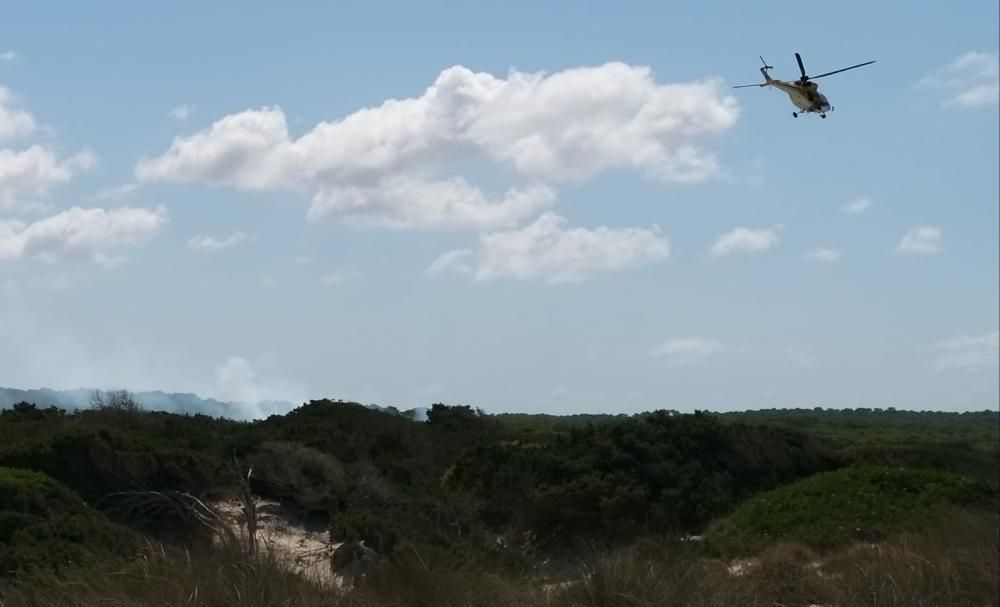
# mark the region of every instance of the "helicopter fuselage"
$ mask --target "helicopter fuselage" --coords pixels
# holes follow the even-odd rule
[[[786,93],[789,97],[792,103],[803,112],[813,112],[823,115],[827,112],[833,109],[825,95],[820,94],[815,84],[811,83],[804,85],[797,83],[778,80],[769,78],[765,85],[774,87]]]

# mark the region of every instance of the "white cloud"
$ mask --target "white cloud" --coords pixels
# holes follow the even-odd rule
[[[372,225],[403,229],[422,228],[456,229],[463,228],[485,229],[511,227],[526,217],[551,204],[555,197],[554,191],[544,186],[511,189],[499,200],[490,200],[479,190],[460,178],[436,182],[423,182],[402,177],[389,178],[372,187],[325,187],[314,197],[308,213],[310,219],[339,218],[354,225]]]
[[[755,252],[769,249],[776,245],[778,238],[777,233],[770,229],[754,229],[739,227],[720,235],[710,250],[711,256],[725,256],[740,252]]]
[[[39,145],[33,145],[22,151],[16,151],[9,149],[0,149],[0,208],[16,202],[21,196],[45,194],[52,185],[68,182],[76,172],[92,168],[96,163],[96,157],[90,151],[84,151],[64,160],[58,159],[55,153]]]
[[[185,182],[203,182],[235,186],[250,190],[292,186],[297,179],[304,178],[303,167],[289,161],[293,154],[283,111],[276,107],[244,112],[224,117],[207,129],[187,137],[176,137],[168,151],[157,159],[142,159],[136,164],[135,175],[141,181],[171,180]]]
[[[178,121],[186,121],[194,112],[196,106],[192,104],[180,104],[172,109],[168,114],[169,117]]]
[[[596,272],[622,270],[642,263],[661,260],[669,257],[669,244],[657,227],[650,229],[616,229],[603,226],[593,229],[578,228],[566,229],[564,219],[552,213],[545,213],[533,223],[520,229],[496,232],[479,236],[479,251],[458,250],[445,253],[430,266],[427,273],[434,277],[446,272],[471,273],[475,281],[490,281],[502,278],[525,280],[543,280],[549,283],[580,282]]]
[[[0,210],[17,202],[19,206],[31,207],[35,202],[24,198],[45,194],[51,186],[67,182],[78,172],[93,168],[98,160],[90,150],[84,150],[68,158],[60,158],[56,152],[42,145],[34,144],[24,149],[18,150],[7,148],[0,149]],[[30,135],[39,128],[30,112],[19,107],[9,89],[0,86],[0,141]]]
[[[439,256],[431,265],[427,271],[428,276],[435,277],[450,273],[463,274],[471,275],[474,271],[475,253],[469,249],[459,249],[450,251]]]
[[[842,251],[837,249],[827,248],[814,248],[806,253],[806,258],[811,260],[829,262],[834,262],[839,260],[842,256]]]
[[[458,66],[447,69],[418,97],[388,100],[378,107],[364,108],[333,122],[321,122],[297,139],[291,138],[282,109],[270,106],[226,116],[201,132],[175,139],[164,155],[140,160],[134,172],[141,181],[167,180],[221,184],[249,190],[280,188],[301,189],[315,194],[309,216],[315,219],[358,218],[382,225],[413,228],[448,227],[501,228],[550,202],[553,194],[534,185],[513,190],[496,201],[453,174],[467,162],[491,162],[509,166],[530,183],[582,180],[604,170],[624,168],[640,171],[652,179],[695,183],[715,176],[720,170],[714,156],[700,146],[701,140],[724,132],[736,123],[739,111],[735,97],[724,95],[719,82],[709,81],[680,84],[656,84],[650,69],[611,62],[601,66],[570,69],[550,74],[511,71],[506,79]]]
[[[941,250],[942,232],[941,228],[934,226],[920,226],[910,229],[902,238],[896,248],[897,252],[906,253],[935,254]]]
[[[0,140],[24,136],[32,133],[37,126],[33,117],[30,113],[16,106],[15,100],[8,89],[0,86]]]
[[[668,364],[674,366],[699,363],[726,351],[727,347],[717,340],[698,337],[686,337],[684,338],[676,338],[668,340],[654,349],[652,355],[666,359]]]
[[[933,362],[933,367],[939,370],[964,369],[968,370],[989,369],[997,369],[1000,365],[1000,331],[973,336],[960,336],[938,343],[933,348],[941,352]]]
[[[194,250],[209,252],[214,252],[237,245],[244,242],[252,241],[254,237],[241,231],[237,231],[224,238],[219,239],[209,236],[198,236],[191,238],[188,242],[188,247]]]
[[[1000,62],[996,53],[968,52],[955,60],[949,65],[922,79],[919,84],[921,87],[942,90],[949,96],[943,103],[944,106],[966,109],[997,106],[1000,101]]]
[[[120,185],[102,189],[90,198],[96,201],[112,200],[125,198],[134,193],[139,188],[139,184],[132,182],[128,182]]]
[[[861,214],[868,210],[872,203],[868,197],[860,196],[846,203],[841,207],[843,212],[856,215]]]
[[[13,61],[18,60],[19,56],[16,52],[12,50],[7,50],[9,51],[0,52],[0,61]]]
[[[36,259],[44,261],[78,260],[83,259],[94,261],[106,266],[119,264],[124,260],[109,255],[108,251],[116,250],[145,239],[156,233],[167,221],[165,208],[150,210],[139,208],[124,208],[109,210],[98,208],[85,209],[74,207],[55,215],[30,223],[13,220],[0,221],[0,261],[24,259]]]

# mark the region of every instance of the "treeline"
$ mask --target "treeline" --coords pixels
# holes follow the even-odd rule
[[[822,441],[845,461],[856,463],[935,469],[971,476],[996,488],[1000,486],[1000,411],[943,412],[898,410],[890,407],[883,409],[776,409],[718,414],[721,419],[734,422],[762,424],[805,432]]]
[[[661,412],[606,423],[572,426],[545,441],[506,440],[475,447],[459,458],[446,474],[447,484],[470,492],[483,502],[482,519],[497,528],[519,527],[558,538],[587,536],[630,537],[645,533],[694,532],[750,494],[837,466],[837,460],[804,433],[747,424],[725,424],[705,414],[679,415]]]
[[[145,411],[126,400],[99,400],[92,409],[73,412],[23,402],[0,412],[0,466],[7,469],[0,483],[17,484],[26,470],[43,475],[30,482],[64,496],[36,479],[48,477],[82,500],[88,509],[83,519],[99,538],[111,537],[120,524],[146,536],[186,545],[200,540],[203,530],[172,509],[134,509],[134,495],[146,491],[179,491],[210,500],[233,495],[239,478],[252,468],[251,489],[261,497],[281,500],[308,521],[326,526],[335,540],[364,539],[387,555],[403,542],[442,547],[477,555],[512,547],[499,557],[518,567],[518,550],[558,551],[579,541],[625,542],[644,535],[697,533],[751,496],[815,474],[859,463],[927,465],[943,470],[971,471],[978,479],[996,478],[996,461],[996,412],[963,417],[893,412],[776,411],[729,414],[654,412],[637,415],[571,417],[491,415],[467,406],[432,405],[425,422],[415,422],[409,413],[332,400],[313,400],[287,413],[252,422]],[[0,488],[0,550],[11,546],[28,502]],[[35,532],[38,543],[61,538],[56,526],[41,526]],[[0,575],[31,563],[5,563]],[[31,540],[22,533],[16,540],[20,547]],[[46,510],[28,513],[44,519]]]

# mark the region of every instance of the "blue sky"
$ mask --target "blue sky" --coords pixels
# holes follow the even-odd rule
[[[342,398],[408,407],[443,401],[499,411],[571,412],[873,406],[959,410],[998,407],[998,222],[997,3],[971,0],[963,3],[671,3],[375,3],[24,3],[4,9],[0,35],[0,386],[66,388],[102,386],[194,392],[231,400]],[[790,116],[794,108],[780,91],[729,88],[759,80],[759,54],[775,67],[774,76],[794,79],[796,50],[812,74],[874,59],[877,64],[817,81],[836,109],[828,118]]]

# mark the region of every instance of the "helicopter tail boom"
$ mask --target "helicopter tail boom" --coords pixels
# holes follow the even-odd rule
[[[768,86],[774,82],[774,79],[769,76],[768,70],[773,69],[773,66],[767,64],[763,57],[759,56],[761,60],[762,64],[760,71],[763,76],[765,81],[763,83],[734,86],[733,88],[764,87]]]
[[[772,69],[772,67],[765,64],[764,67],[760,68],[760,71],[764,78],[764,83],[741,85],[735,86],[732,88],[764,87],[769,86],[776,81],[768,75],[768,69]]]

